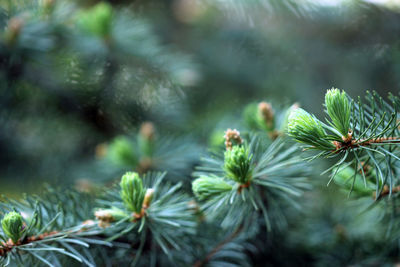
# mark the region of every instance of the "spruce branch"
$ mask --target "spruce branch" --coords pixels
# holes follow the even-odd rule
[[[76,206],[72,205],[71,200],[81,202],[85,198],[75,192],[65,207],[37,198],[33,205],[29,195],[26,202],[19,202],[8,199],[5,203],[0,203],[0,211],[10,209],[10,205],[21,212],[14,211],[8,212],[2,221],[3,230],[0,234],[0,238],[4,241],[0,245],[0,261],[5,262],[17,262],[21,259],[27,262],[39,262],[51,266],[57,266],[56,262],[64,262],[63,256],[67,256],[88,266],[96,266],[95,262],[91,255],[96,255],[96,246],[103,245],[136,250],[134,262],[138,262],[140,255],[152,253],[159,248],[172,260],[171,250],[180,250],[184,244],[182,238],[194,234],[197,225],[194,211],[189,197],[180,191],[181,184],[173,185],[163,182],[165,174],[147,174],[142,178],[136,173],[128,173],[121,178],[120,188],[107,192],[106,198],[96,200],[103,206],[95,210],[96,221],[88,219],[82,220],[76,213]],[[149,250],[144,244],[150,240],[158,245]],[[51,199],[59,195],[58,192],[44,199]],[[55,256],[56,252],[62,256]],[[137,243],[138,247],[131,245]],[[61,200],[66,196],[61,196]],[[25,214],[26,218],[20,214]]]
[[[330,119],[329,125],[324,124],[313,116],[302,110],[292,112],[289,121],[288,133],[295,140],[304,144],[306,149],[319,150],[320,152],[310,159],[318,157],[341,157],[338,161],[325,172],[332,171],[330,181],[334,179],[337,173],[349,166],[354,166],[354,173],[351,177],[355,179],[359,170],[365,185],[367,178],[362,166],[364,162],[369,162],[375,172],[375,193],[378,199],[387,184],[389,196],[398,182],[396,176],[399,157],[398,150],[400,139],[398,112],[400,106],[399,98],[389,94],[389,103],[376,93],[367,91],[366,96],[367,103],[363,103],[360,98],[356,100],[351,99],[345,92],[338,89],[329,89],[325,97],[325,110]]]
[[[270,145],[263,143],[261,137],[253,136],[250,141],[244,140],[242,145],[237,145],[225,151],[224,156],[218,155],[203,159],[204,165],[198,167],[194,175],[197,179],[192,182],[194,192],[201,202],[201,208],[205,213],[207,220],[221,221],[222,227],[238,227],[244,223],[249,223],[249,219],[259,214],[263,217],[267,227],[270,228],[270,222],[268,216],[269,212],[266,206],[266,202],[278,202],[279,192],[276,199],[272,197],[278,191],[286,195],[285,198],[300,196],[303,190],[310,188],[303,175],[307,174],[308,169],[296,153],[297,147],[285,148],[283,139],[278,139]]]
[[[112,246],[112,244],[98,238],[101,234],[103,230],[97,227],[96,223],[89,221],[82,221],[74,209],[69,208],[75,205],[74,201],[81,201],[86,198],[82,195],[79,199],[70,198],[66,206],[61,207],[58,201],[54,203],[45,201],[41,198],[37,197],[28,196],[21,202],[12,200],[5,198],[6,201],[0,203],[0,212],[5,214],[2,220],[2,230],[0,233],[0,237],[3,241],[0,244],[0,261],[6,264],[10,263],[40,265],[56,266],[56,262],[65,262],[69,258],[73,260],[89,266],[95,266],[95,262],[81,253],[88,254],[88,250],[91,244]],[[51,196],[51,198],[60,196],[59,192]],[[8,212],[12,207],[13,211]],[[75,192],[75,197],[79,196]],[[82,204],[82,209],[86,206]]]
[[[99,202],[102,207],[100,210],[108,213],[106,217],[97,217],[100,224],[104,227],[104,233],[108,236],[108,240],[116,240],[121,237],[125,237],[132,242],[139,241],[140,243],[136,256],[134,260],[136,262],[143,253],[153,253],[154,249],[160,248],[169,258],[172,250],[180,250],[182,245],[182,237],[188,235],[195,234],[196,220],[195,213],[191,206],[191,200],[185,193],[181,192],[181,183],[174,185],[169,184],[165,180],[165,173],[148,173],[141,178],[137,173],[127,173],[122,177],[120,185],[121,189],[115,188],[106,194],[103,199]],[[149,238],[158,246],[145,250],[144,242],[148,242]],[[112,211],[116,211],[120,216],[116,216]]]

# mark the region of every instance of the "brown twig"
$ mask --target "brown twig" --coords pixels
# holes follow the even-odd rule
[[[201,267],[208,263],[211,259],[218,251],[222,249],[224,245],[225,245],[234,239],[243,229],[243,227],[238,227],[240,228],[237,228],[235,232],[234,232],[210,251],[204,259],[196,261],[193,265],[193,267]]]
[[[0,257],[3,257],[10,251],[15,247],[22,245],[28,244],[33,242],[42,240],[47,237],[55,235],[59,233],[58,231],[53,231],[51,232],[45,233],[35,236],[26,237],[25,239],[21,241],[21,240],[16,243],[16,244],[10,239],[6,242],[1,242],[0,245]]]
[[[240,184],[238,190],[237,189],[239,195],[243,189],[244,188],[248,188],[250,185],[251,181],[250,180],[248,181],[244,184]]]
[[[340,150],[344,150],[356,148],[381,143],[383,143],[387,141],[399,141],[400,143],[400,138],[398,137],[383,137],[365,140],[361,140],[353,139],[352,139],[351,135],[350,138],[343,138],[344,141],[342,142],[337,141],[333,141],[333,143],[336,147],[335,152],[339,152]]]

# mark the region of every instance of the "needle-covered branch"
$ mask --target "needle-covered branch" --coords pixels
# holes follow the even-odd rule
[[[294,110],[290,116],[289,121],[288,134],[295,140],[303,144],[305,149],[319,150],[320,152],[312,158],[321,157],[340,157],[339,161],[326,171],[332,170],[331,179],[335,176],[337,172],[349,166],[353,166],[355,171],[351,177],[356,179],[356,173],[360,172],[365,185],[367,178],[362,166],[367,162],[375,170],[375,193],[378,197],[386,185],[390,196],[392,190],[399,182],[397,177],[398,171],[400,136],[398,112],[400,108],[400,102],[398,97],[389,94],[389,102],[387,102],[375,92],[366,92],[366,103],[362,102],[360,97],[356,100],[351,99],[345,92],[338,89],[329,89],[325,97],[325,110],[328,115],[327,124],[322,122],[312,115],[303,110]]]
[[[279,202],[280,195],[285,195],[282,200],[301,196],[303,191],[309,187],[306,179],[308,168],[298,156],[297,146],[287,147],[281,138],[270,144],[264,142],[261,137],[253,136],[250,141],[246,140],[241,144],[227,148],[223,155],[219,154],[203,159],[203,165],[199,166],[194,174],[197,179],[193,181],[192,186],[195,195],[202,203],[201,207],[208,219],[220,221],[223,227],[240,227],[244,224],[249,225],[259,214],[264,218],[266,226],[270,228],[269,212],[273,202]]]

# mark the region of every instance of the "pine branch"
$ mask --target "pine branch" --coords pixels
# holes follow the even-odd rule
[[[95,212],[96,221],[87,218],[82,222],[70,200],[83,201],[84,197],[77,194],[72,194],[77,197],[64,201],[66,206],[55,205],[50,203],[60,203],[59,201],[49,202],[36,198],[35,206],[29,202],[17,202],[7,198],[8,202],[0,203],[0,209],[9,210],[11,205],[21,212],[10,212],[2,219],[3,232],[0,236],[3,241],[0,245],[0,259],[4,261],[17,261],[20,257],[25,258],[29,255],[40,262],[53,266],[54,256],[59,262],[61,258],[52,254],[57,253],[63,256],[68,256],[89,266],[94,266],[95,262],[84,256],[73,246],[80,246],[88,256],[95,252],[92,248],[85,252],[89,247],[89,243],[95,246],[104,245],[133,249],[132,243],[140,242],[137,252],[136,261],[138,261],[149,234],[159,247],[168,255],[172,249],[180,249],[182,236],[193,234],[196,224],[194,214],[190,205],[190,198],[184,194],[179,192],[180,184],[173,186],[161,182],[166,174],[147,174],[142,181],[138,174],[126,173],[121,182],[121,191],[109,191],[107,200],[98,199],[103,207]],[[44,199],[50,199],[58,196],[62,198],[68,194],[61,195],[57,192]],[[24,219],[20,214],[31,214]]]
[[[400,158],[397,150],[400,143],[400,134],[398,116],[400,106],[399,98],[393,95],[389,96],[390,103],[387,102],[375,92],[367,92],[366,97],[368,104],[361,103],[360,97],[357,101],[352,99],[343,91],[332,89],[327,92],[325,99],[326,112],[330,118],[327,125],[303,110],[294,110],[289,120],[288,134],[296,140],[304,144],[306,150],[319,150],[320,152],[310,159],[321,157],[331,157],[340,156],[339,161],[325,172],[332,171],[331,180],[333,180],[336,174],[348,166],[355,166],[353,176],[354,185],[356,174],[360,169],[364,181],[368,180],[362,166],[368,161],[375,170],[375,192],[378,200],[386,184],[389,188],[389,196],[398,181],[397,177],[397,162]]]
[[[264,203],[278,201],[271,196],[276,192],[280,192],[289,198],[301,196],[303,191],[309,187],[304,176],[307,174],[308,169],[296,154],[297,147],[286,148],[281,138],[269,145],[264,143],[261,138],[254,136],[249,143],[245,141],[232,146],[230,139],[226,140],[227,148],[223,159],[218,155],[203,159],[204,165],[198,167],[194,175],[197,179],[192,184],[193,190],[196,196],[201,202],[201,207],[208,219],[221,221],[221,227],[239,227],[242,223],[251,224],[249,220],[259,213],[263,216],[266,226],[270,229],[269,212]],[[279,198],[279,193],[275,196]]]
[[[1,213],[6,213],[2,221],[2,232],[0,232],[0,237],[3,241],[0,245],[0,258],[5,262],[17,262],[23,259],[27,261],[32,261],[35,259],[43,263],[50,264],[48,257],[56,252],[60,256],[69,257],[77,261],[84,263],[89,266],[93,266],[94,263],[88,260],[69,244],[80,247],[84,250],[88,248],[90,243],[111,246],[109,242],[98,240],[93,238],[94,235],[99,235],[102,231],[93,223],[80,221],[79,216],[67,207],[60,209],[60,205],[42,202],[39,197],[27,197],[26,201],[20,202],[9,200],[0,204]],[[7,212],[12,206],[16,211]],[[74,199],[70,199],[69,206],[73,203]],[[83,200],[86,197],[82,196],[79,200]]]

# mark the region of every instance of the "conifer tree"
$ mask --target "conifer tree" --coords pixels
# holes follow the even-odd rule
[[[0,2],[0,166],[10,171],[0,177],[17,179],[35,176],[59,177],[45,184],[35,178],[35,193],[13,195],[7,188],[1,190],[0,205],[0,266],[295,266],[398,265],[399,250],[400,140],[400,99],[394,92],[382,98],[376,91],[365,91],[364,97],[356,97],[350,90],[330,89],[326,91],[323,106],[325,118],[309,112],[298,104],[254,92],[264,87],[267,79],[280,97],[288,85],[305,90],[307,75],[314,76],[311,70],[279,69],[289,77],[285,80],[273,77],[281,64],[272,54],[278,54],[279,60],[307,61],[270,40],[260,42],[262,34],[250,30],[259,14],[277,14],[278,24],[288,16],[294,18],[294,23],[310,23],[326,14],[311,3],[293,1],[257,0],[255,10],[246,2],[229,3],[187,0],[165,1],[110,1],[19,0]],[[357,4],[381,20],[383,15],[371,4]],[[233,23],[229,15],[235,13],[242,21]],[[204,36],[205,31],[209,39],[200,45],[198,36]],[[392,72],[396,73],[398,62],[392,60]],[[260,55],[272,62],[257,61]],[[361,19],[353,24],[364,26]]]

